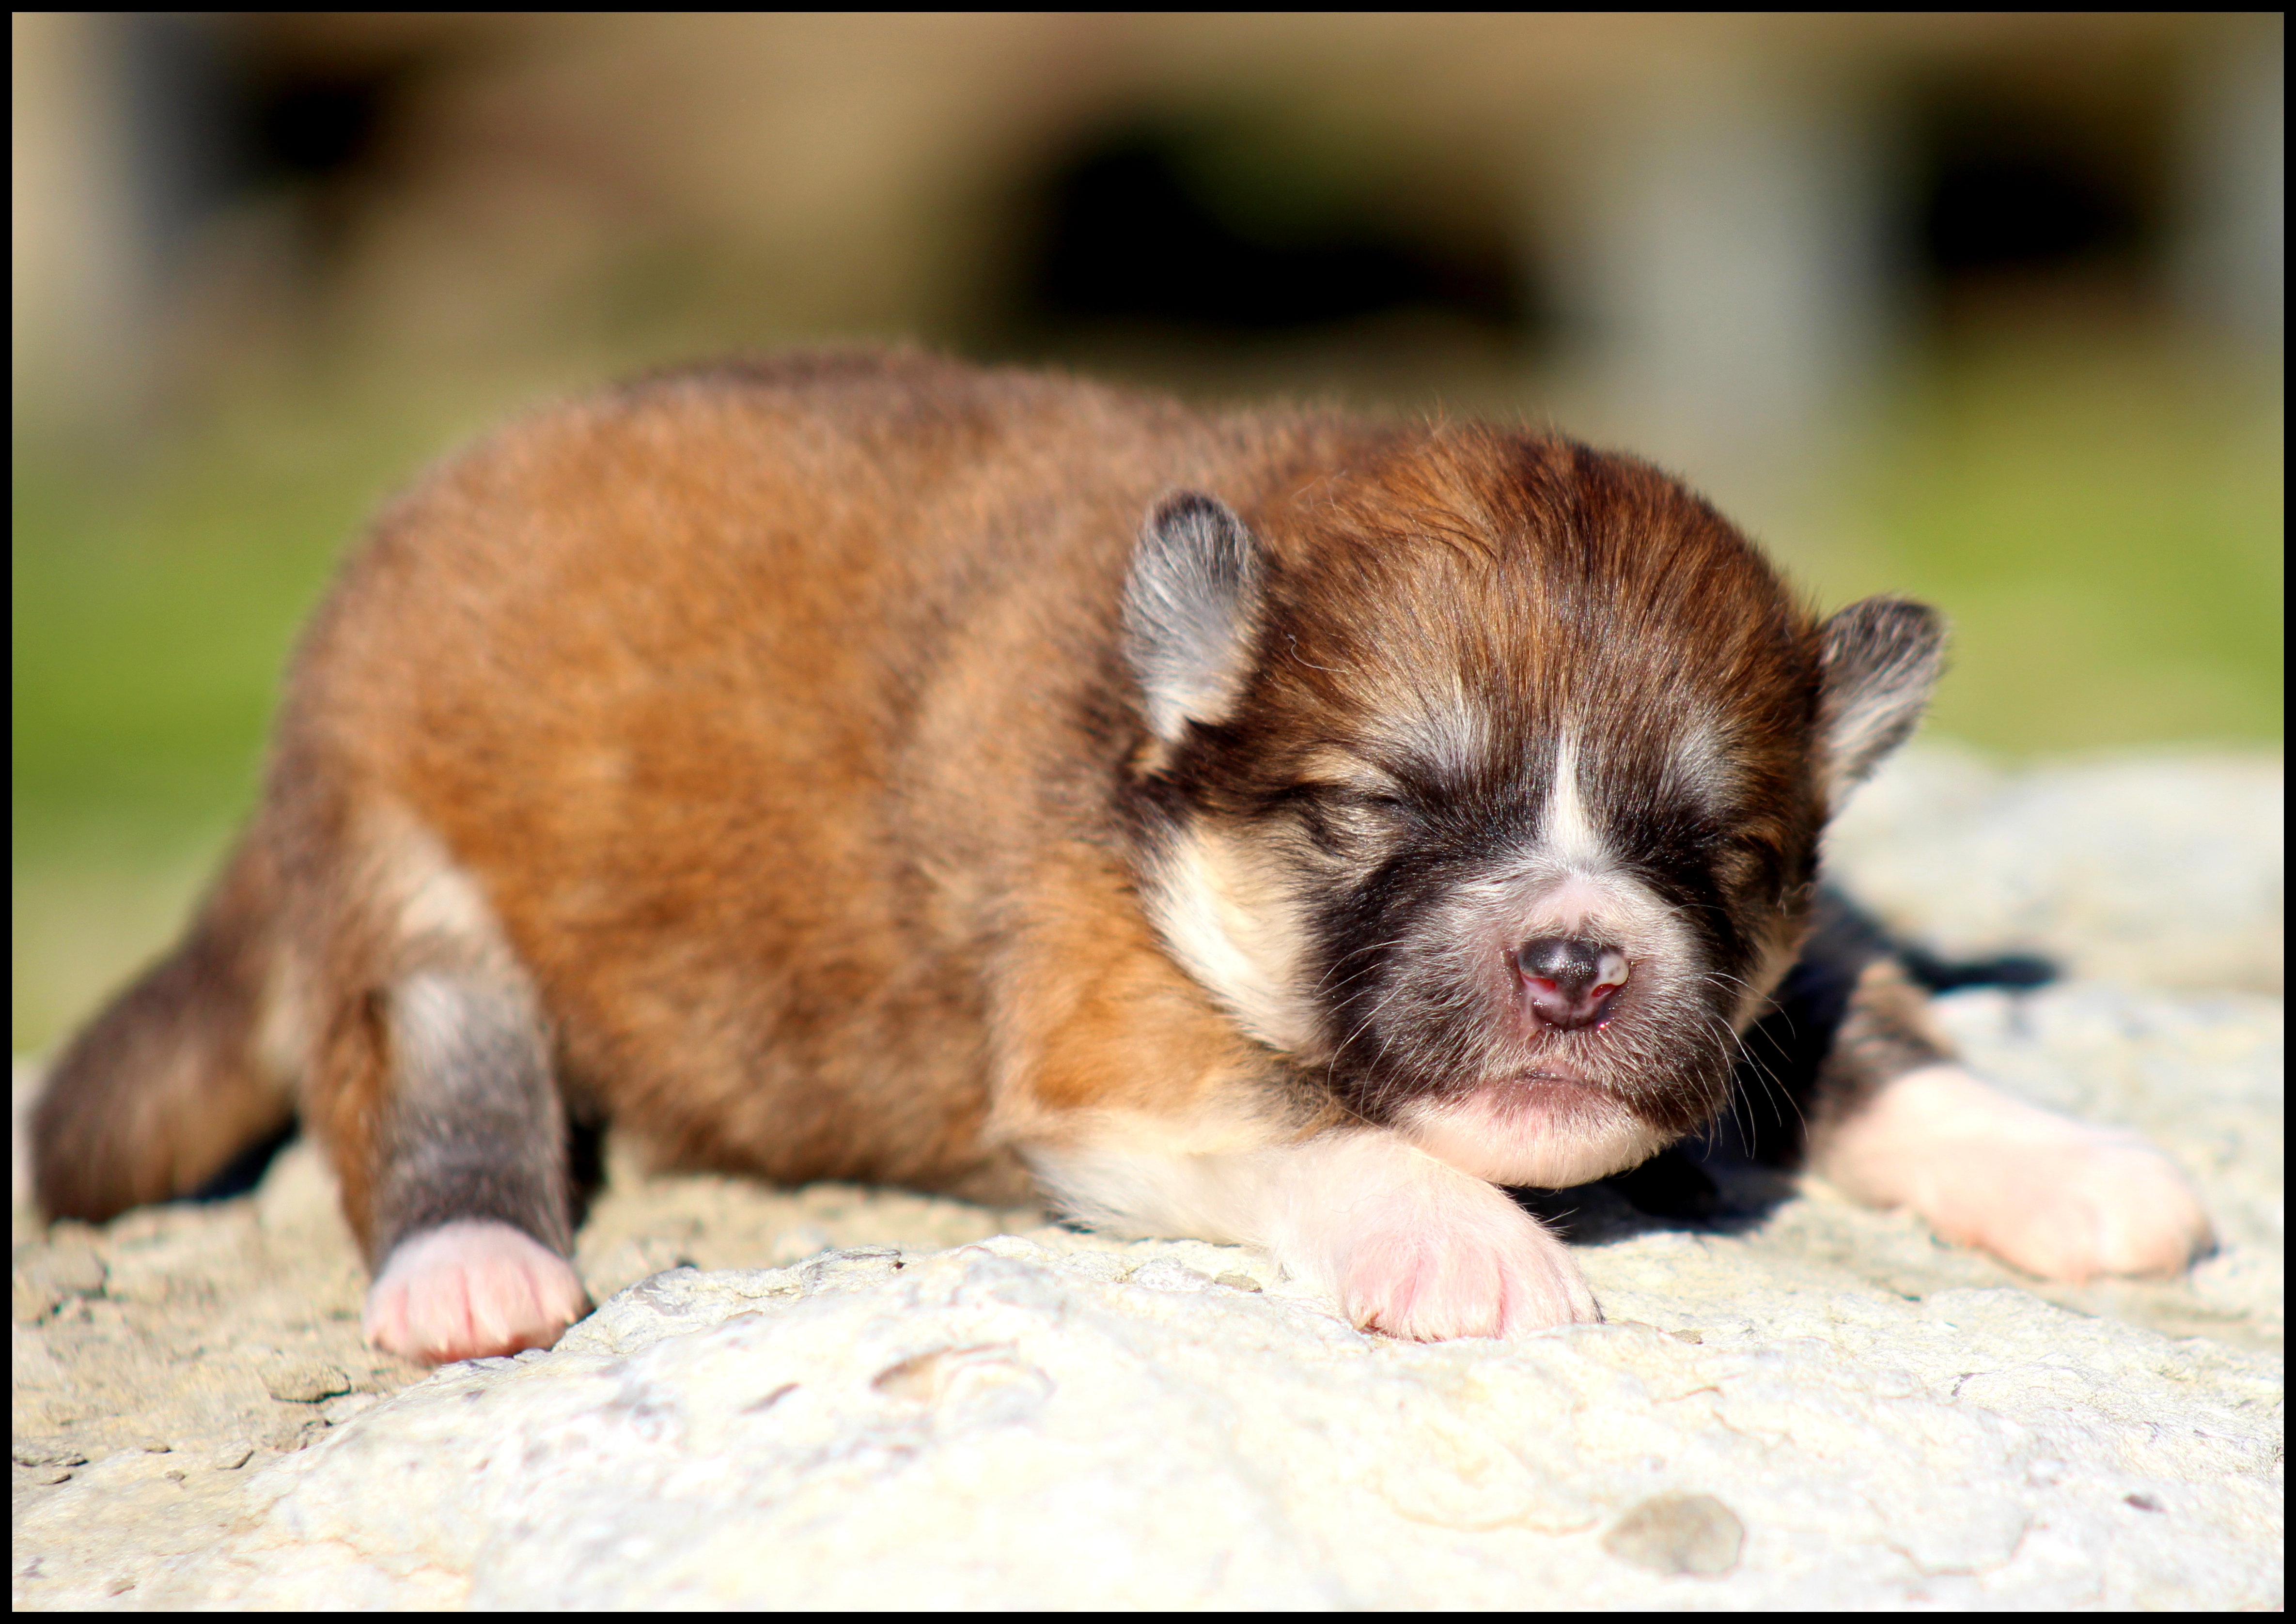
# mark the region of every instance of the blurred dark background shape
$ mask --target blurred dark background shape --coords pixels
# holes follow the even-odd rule
[[[825,339],[913,338],[980,357],[1070,365],[1213,400],[1324,394],[1370,410],[1495,413],[1636,449],[1700,482],[1828,601],[1883,589],[1931,597],[1957,626],[1938,728],[2013,753],[2165,740],[2277,741],[2281,720],[2284,44],[2278,17],[2104,13],[1861,16],[18,14],[13,18],[13,958],[17,1045],[38,1046],[161,937],[251,792],[279,662],[332,563],[376,497],[457,438],[523,403],[677,356]]]

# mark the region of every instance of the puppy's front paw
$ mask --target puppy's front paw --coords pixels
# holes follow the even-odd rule
[[[587,1294],[570,1262],[517,1228],[491,1220],[453,1222],[404,1241],[394,1250],[368,1293],[363,1326],[369,1342],[421,1363],[437,1364],[552,1345],[564,1329],[588,1310]]]
[[[1345,1312],[1359,1326],[1415,1340],[1513,1335],[1561,1324],[1601,1320],[1591,1290],[1566,1246],[1495,1187],[1383,1136],[1367,1136],[1337,1151],[1331,1193],[1316,1204],[1314,1219],[1297,1225],[1280,1252],[1337,1295]]]
[[[1358,1236],[1345,1259],[1340,1294],[1345,1310],[1357,1326],[1409,1339],[1429,1341],[1472,1336],[1507,1336],[1566,1323],[1599,1321],[1602,1317],[1583,1275],[1563,1245],[1524,1213],[1521,1223],[1480,1222],[1430,1230],[1407,1222],[1374,1226]]]
[[[2043,1278],[2080,1281],[2100,1275],[2156,1275],[2177,1272],[2214,1243],[2210,1225],[2194,1187],[2174,1163],[2136,1134],[2076,1122],[2010,1098],[1957,1067],[1936,1065],[1891,1081],[1866,1110],[1841,1128],[1816,1159],[1818,1171],[1850,1193],[1878,1205],[1910,1205],[1947,1238],[1977,1246]]]

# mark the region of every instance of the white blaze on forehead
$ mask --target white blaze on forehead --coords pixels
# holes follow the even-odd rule
[[[1575,872],[1599,872],[1609,866],[1611,854],[1587,812],[1580,785],[1576,740],[1567,733],[1557,741],[1553,778],[1545,811],[1541,844],[1547,857]]]
[[[1566,732],[1557,738],[1537,845],[1527,874],[1531,885],[1514,926],[1527,935],[1551,933],[1598,935],[1635,953],[1651,951],[1659,942],[1677,943],[1680,933],[1662,903],[1620,865],[1616,852],[1595,816],[1600,800],[1590,794],[1576,735]]]

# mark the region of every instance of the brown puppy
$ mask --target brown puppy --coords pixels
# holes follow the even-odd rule
[[[1003,1194],[1030,1172],[1076,1212],[1126,1228],[1257,1243],[1366,1325],[1419,1338],[1498,1334],[1599,1315],[1570,1253],[1498,1186],[1566,1186],[1630,1167],[1716,1116],[1737,1050],[1809,934],[1820,830],[1832,808],[1915,725],[1939,664],[1939,623],[1919,605],[1875,599],[1816,623],[1713,510],[1646,465],[1524,432],[1384,425],[1301,412],[1209,418],[1160,399],[912,356],[848,353],[664,376],[534,417],[453,461],[384,515],[321,609],[294,662],[262,808],[185,942],[85,1031],[59,1063],[37,1118],[37,1187],[49,1213],[95,1218],[196,1188],[242,1148],[298,1117],[324,1147],[373,1268],[369,1332],[386,1347],[435,1360],[546,1342],[584,1307],[570,1252],[570,1124],[611,1118],[678,1165]],[[2050,1274],[2178,1268],[2208,1234],[2189,1187],[2156,1152],[2007,1101],[1956,1068],[1890,961],[1850,968],[1844,1037],[1819,1075],[1810,1154],[1839,1182]]]

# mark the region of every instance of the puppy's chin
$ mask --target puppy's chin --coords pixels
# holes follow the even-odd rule
[[[1533,1076],[1488,1082],[1461,1099],[1416,1104],[1400,1113],[1397,1127],[1419,1148],[1461,1171],[1502,1185],[1563,1189],[1639,1165],[1675,1138],[1642,1119],[1613,1097],[1585,1083],[1560,1077]]]

